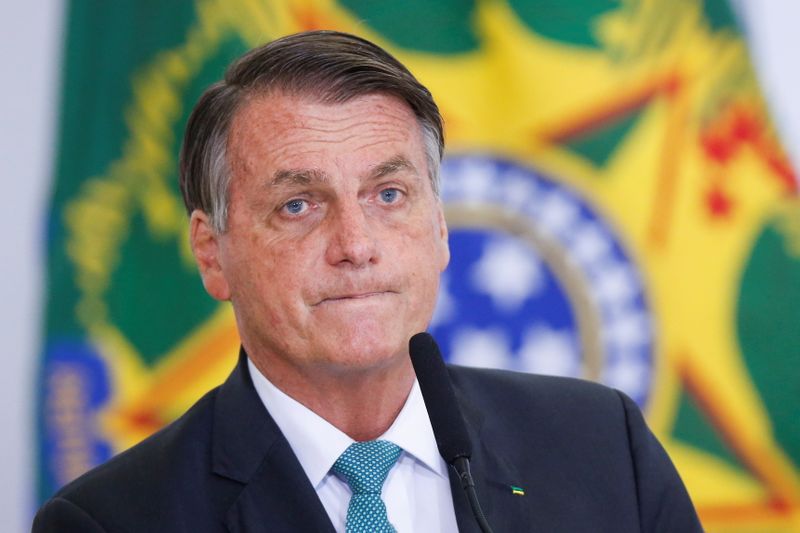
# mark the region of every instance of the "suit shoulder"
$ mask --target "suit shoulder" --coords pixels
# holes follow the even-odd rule
[[[181,493],[178,480],[184,483],[209,474],[211,461],[210,439],[214,405],[218,389],[214,389],[203,397],[178,419],[139,443],[79,477],[59,490],[40,512],[44,517],[44,512],[56,505],[62,510],[69,504],[106,524],[113,516],[105,517],[106,509],[120,509],[119,502],[124,501],[126,509],[133,513],[150,514],[173,493]]]
[[[85,533],[101,533],[105,531],[87,511],[83,509],[70,501],[59,497],[54,497],[45,503],[35,517],[32,527],[32,533],[60,531],[58,532],[70,532],[79,531]]]
[[[590,405],[596,408],[605,408],[621,412],[624,395],[618,391],[601,384],[581,379],[525,373],[503,370],[449,366],[450,374],[454,387],[472,398],[476,397],[483,401],[496,402],[501,405],[517,404],[536,405],[536,409],[556,408],[560,411],[571,408],[580,408]]]

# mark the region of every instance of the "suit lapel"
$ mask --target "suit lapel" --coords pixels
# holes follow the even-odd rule
[[[471,471],[475,482],[477,495],[483,511],[489,524],[494,531],[529,531],[528,506],[525,505],[525,497],[514,494],[512,487],[520,484],[520,478],[515,469],[493,445],[491,421],[487,421],[479,409],[469,401],[467,393],[458,387],[458,382],[454,379],[453,384],[457,399],[463,414],[472,445]],[[451,466],[450,473],[450,480],[454,506],[459,532],[464,533],[481,533],[474,517],[465,492],[461,486],[459,478]]]
[[[244,487],[230,506],[226,516],[226,524],[230,531],[237,533],[264,531],[276,532],[305,531],[335,532],[333,527],[316,493],[288,443],[263,405],[252,384],[246,362],[246,356],[242,350],[237,367],[219,391],[215,407],[212,458],[212,469],[216,474],[241,483]]]
[[[215,406],[212,451],[213,473],[242,484],[243,488],[231,502],[225,519],[228,529],[234,533],[266,531],[275,532],[311,531],[334,533],[334,529],[316,493],[288,443],[263,405],[252,384],[246,362],[246,356],[242,351],[238,366],[220,389]],[[481,506],[490,525],[497,531],[527,530],[530,525],[525,498],[513,494],[511,487],[518,484],[520,479],[514,468],[498,452],[491,425],[458,386],[458,381],[454,379],[453,384],[473,446],[471,468]],[[450,481],[457,523],[460,533],[480,532],[458,478],[451,468]]]
[[[270,531],[274,532],[320,531],[333,533],[334,529],[320,501],[285,439],[281,439],[268,453],[259,471],[245,487],[230,509],[227,516],[227,525],[231,532],[237,533]]]

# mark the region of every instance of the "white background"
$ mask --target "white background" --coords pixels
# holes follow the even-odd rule
[[[28,0],[18,2],[8,1],[0,10],[0,64],[2,79],[0,83],[0,171],[4,193],[0,200],[0,227],[2,231],[2,278],[0,282],[0,329],[4,347],[0,377],[0,467],[3,473],[0,485],[0,531],[11,533],[29,531],[34,503],[34,389],[39,347],[42,293],[45,219],[50,185],[58,104],[62,34],[63,0]],[[796,23],[800,18],[800,3],[795,0],[736,0],[774,117],[797,169],[800,162],[800,99],[791,97],[800,88],[800,70],[791,60],[800,46]]]

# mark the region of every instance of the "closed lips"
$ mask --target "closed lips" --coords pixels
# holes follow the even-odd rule
[[[327,297],[322,299],[319,303],[320,304],[327,302],[339,301],[353,299],[364,299],[372,297],[380,296],[388,294],[393,294],[395,291],[374,291],[351,293],[332,296]]]

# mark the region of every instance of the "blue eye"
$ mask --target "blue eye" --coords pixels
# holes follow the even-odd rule
[[[298,199],[294,199],[284,204],[284,209],[290,214],[294,215],[299,214],[303,212],[307,209],[308,205],[307,200]]]
[[[397,188],[388,188],[380,191],[380,199],[385,203],[394,203],[399,198],[400,192]]]

